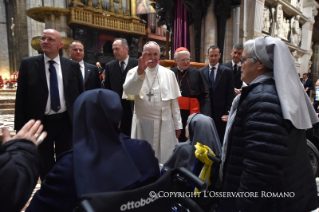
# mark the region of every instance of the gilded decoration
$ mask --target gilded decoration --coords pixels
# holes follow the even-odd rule
[[[145,30],[145,24],[137,22],[131,17],[129,17],[133,19],[129,20],[119,19],[115,17],[113,17],[106,15],[97,14],[93,12],[85,10],[75,8],[71,8],[71,13],[70,18],[68,22],[68,24],[79,24],[88,26],[94,28],[99,28],[99,29],[115,31],[120,32],[133,34],[146,35]]]
[[[35,36],[37,37],[33,37],[31,41],[31,45],[33,49],[37,51],[41,51],[41,42],[40,40],[41,36]],[[75,39],[67,37],[62,37],[63,48],[67,50],[69,48],[69,44]]]
[[[54,15],[55,20],[60,20],[60,16],[65,16],[69,15],[70,11],[67,9],[56,7],[33,7],[35,8],[31,8],[26,11],[26,15],[31,18],[37,21],[45,23],[45,20],[51,20],[51,15]]]

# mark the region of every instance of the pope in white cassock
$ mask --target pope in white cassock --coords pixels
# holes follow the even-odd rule
[[[165,163],[172,153],[175,146],[178,142],[178,138],[181,132],[182,125],[179,106],[178,103],[177,98],[181,96],[179,88],[174,73],[170,70],[158,65],[158,61],[160,57],[160,52],[159,45],[155,42],[150,41],[144,45],[142,55],[139,59],[138,66],[128,71],[124,85],[123,99],[135,100],[135,110],[133,115],[131,135],[132,138],[147,140],[152,146],[155,151],[155,155],[159,160],[160,163]]]

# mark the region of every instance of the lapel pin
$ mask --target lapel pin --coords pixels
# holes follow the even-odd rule
[[[88,71],[90,71],[89,68]]]

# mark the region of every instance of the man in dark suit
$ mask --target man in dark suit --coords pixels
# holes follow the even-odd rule
[[[187,139],[185,135],[185,129],[188,117],[190,115],[194,113],[201,113],[205,115],[210,115],[210,107],[204,107],[208,104],[204,104],[208,98],[207,91],[210,86],[203,77],[203,76],[196,68],[190,67],[190,53],[188,49],[184,47],[179,47],[181,48],[176,49],[174,56],[177,67],[170,68],[175,74],[181,93],[182,97],[178,97],[178,101],[180,109],[183,127],[181,134],[178,138],[180,142],[185,142]]]
[[[134,58],[129,57],[128,52],[128,44],[125,38],[117,38],[113,43],[112,47],[114,55],[116,60],[110,62],[106,64],[105,69],[105,80],[104,85],[106,89],[109,89],[117,93],[121,99],[123,111],[120,128],[123,133],[130,136],[131,135],[132,115],[133,117],[134,102],[128,100],[122,99],[123,89],[123,85],[125,81],[126,75],[128,71],[138,65],[138,60]]]
[[[210,115],[213,119],[215,123],[218,134],[219,134],[220,142],[223,142],[224,135],[228,116],[234,96],[234,88],[233,75],[232,70],[225,66],[219,64],[218,62],[220,58],[221,54],[219,48],[213,45],[208,48],[207,54],[207,58],[209,61],[209,65],[204,67],[199,70],[204,76],[207,81],[211,84],[211,89],[210,87],[209,92],[211,107],[211,113]]]
[[[310,91],[313,90],[313,80],[308,78],[309,76],[309,74],[308,73],[304,73],[303,75],[303,79],[301,79],[301,81],[307,94],[308,94],[309,97],[310,95]]]
[[[92,65],[83,61],[84,55],[84,48],[83,44],[79,41],[75,40],[69,46],[69,52],[70,58],[74,61],[78,62],[80,65],[81,72],[83,77],[84,87],[85,91],[94,89],[99,88],[101,88],[101,82],[100,84],[99,74],[97,66]]]
[[[102,75],[104,71],[103,67],[101,66],[100,62],[96,62],[96,65],[98,69],[99,74],[99,78],[102,83],[103,78],[102,80]]]
[[[100,63],[101,62],[96,62],[96,65],[98,69],[99,74],[102,74],[104,70],[101,66]]]
[[[49,134],[38,148],[41,160],[40,175],[41,179],[44,179],[45,175],[49,172],[56,162],[54,154],[58,157],[62,153],[71,149],[72,145],[72,133],[73,105],[75,100],[84,90],[82,77],[79,64],[69,59],[65,58],[59,56],[59,50],[63,47],[62,38],[59,32],[53,29],[47,29],[42,32],[41,43],[41,48],[44,53],[43,55],[35,56],[22,59],[19,72],[18,85],[16,96],[15,113],[15,121],[14,126],[15,130],[19,131],[25,123],[32,119],[41,120],[45,130]]]
[[[241,65],[240,60],[242,56],[243,49],[243,45],[242,44],[238,44],[234,45],[231,53],[232,59],[233,60],[223,65],[233,70],[234,83],[234,87],[235,93],[236,95],[240,93],[241,91],[242,84],[241,77]]]

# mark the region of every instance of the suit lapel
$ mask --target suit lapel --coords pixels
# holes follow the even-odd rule
[[[209,69],[209,65],[205,67],[207,68],[204,69],[204,77],[205,75],[210,85]]]
[[[84,76],[85,74],[84,79],[84,85],[86,83],[87,79],[88,79],[91,72],[91,70],[89,70],[87,65],[88,64],[84,63]]]
[[[215,81],[214,84],[214,91],[217,86],[224,71],[224,69],[221,69],[219,65],[218,68]]]
[[[61,57],[60,56],[61,70],[63,78],[64,93],[65,91],[66,93],[67,88],[68,78],[68,73],[67,75],[68,70],[68,66],[66,62],[65,63],[65,58]]]
[[[40,55],[36,61],[35,66],[35,68],[38,72],[41,79],[44,84],[45,84],[46,88],[48,88],[48,86],[46,77],[46,73],[44,61],[44,55],[42,55],[44,54]]]
[[[118,70],[116,72],[120,80],[122,77],[121,68],[119,64],[119,62],[117,59],[116,62],[114,64],[114,70]]]

